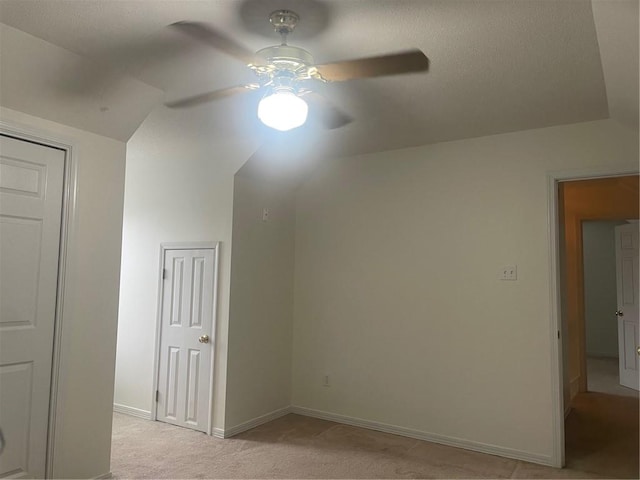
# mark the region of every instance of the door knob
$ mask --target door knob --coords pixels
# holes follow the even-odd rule
[[[207,335],[201,335],[198,339],[199,342],[202,343],[209,343],[209,336]]]
[[[639,347],[638,345],[637,350],[638,355],[640,355],[640,345]]]
[[[618,309],[615,313],[615,315],[619,317],[623,317],[624,315],[623,311],[619,310]]]

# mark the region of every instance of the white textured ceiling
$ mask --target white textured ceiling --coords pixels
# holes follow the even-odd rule
[[[355,122],[342,129],[317,136],[310,144],[336,154],[368,152],[609,117],[607,95],[591,2],[587,0],[329,0],[177,1],[143,0],[129,1],[5,0],[0,3],[0,18],[4,23],[95,61],[116,68],[147,84],[165,91],[166,100],[252,81],[252,73],[239,62],[205,46],[197,44],[165,28],[169,24],[183,19],[210,23],[255,50],[276,42],[267,39],[268,29],[259,27],[262,13],[281,7],[297,10],[303,20],[289,42],[310,50],[318,63],[397,51],[415,47],[422,49],[431,60],[429,73],[328,84],[322,87],[323,94],[355,118]],[[250,140],[262,134],[255,119],[256,94],[240,99],[230,99],[176,113],[158,105],[153,117],[165,119],[166,131],[178,128],[200,130],[214,136],[247,136]],[[113,81],[106,75],[95,80],[97,84]],[[625,78],[624,66],[615,78]],[[73,93],[73,86],[57,86]]]

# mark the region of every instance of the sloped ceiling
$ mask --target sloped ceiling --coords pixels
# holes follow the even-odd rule
[[[357,120],[336,132],[311,132],[305,148],[315,154],[343,155],[383,150],[533,128],[605,118],[609,117],[606,89],[591,0],[493,0],[385,0],[349,1],[342,0],[92,1],[4,0],[0,5],[1,22],[89,59],[104,69],[113,69],[165,93],[164,98],[170,99],[252,81],[252,74],[245,66],[219,52],[181,37],[164,26],[181,19],[208,22],[255,50],[277,42],[275,35],[271,39],[265,12],[280,8],[296,9],[303,19],[289,42],[310,50],[319,62],[366,56],[418,47],[431,59],[429,73],[320,85],[323,94]],[[169,111],[156,99],[154,124],[179,125],[184,131],[196,129],[221,138],[240,136],[257,143],[267,134],[255,120],[256,94],[249,94],[241,99],[230,99],[180,112]],[[77,86],[52,78],[50,65],[39,74],[71,96],[77,88],[76,104],[87,101],[86,91],[108,89],[114,80],[108,74]],[[610,78],[627,84],[626,67]],[[609,101],[618,105],[626,101],[609,91]],[[602,31],[616,30],[613,20],[603,22]],[[11,47],[20,56],[20,45]],[[628,42],[627,37],[617,37],[619,42]],[[8,95],[2,90],[3,103]]]
[[[604,73],[610,117],[637,129],[639,121],[639,10],[640,1],[632,0],[614,1],[608,0],[593,0],[593,12]]]
[[[110,71],[76,54],[14,28],[0,24],[0,104],[5,107],[126,142],[137,129],[150,112],[163,98],[162,91],[129,76],[111,76]],[[87,79],[97,86],[86,92],[72,87]],[[109,83],[101,83],[101,78],[111,77]]]

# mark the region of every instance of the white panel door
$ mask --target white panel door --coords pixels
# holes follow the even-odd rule
[[[212,332],[214,305],[215,249],[177,250],[165,250],[161,311],[160,353],[159,358],[157,404],[157,420],[205,432],[208,428],[210,409],[209,398],[212,372],[211,367],[213,355],[213,336]]]
[[[617,276],[618,330],[619,362],[620,384],[639,391],[639,379],[640,371],[639,366],[640,344],[639,311],[639,291],[640,285],[638,277],[639,273],[639,223],[633,223],[616,227],[616,272]]]
[[[45,470],[52,355],[56,300],[65,151],[0,135],[0,425],[6,441],[5,451],[0,457],[0,476],[44,478]]]

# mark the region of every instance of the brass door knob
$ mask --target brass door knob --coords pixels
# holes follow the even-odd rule
[[[198,340],[201,343],[209,343],[209,336],[207,335],[203,335],[199,337]]]
[[[637,350],[638,355],[640,355],[640,345],[639,347],[638,345]]]
[[[619,310],[618,309],[615,313],[615,315],[619,317],[623,317],[624,315],[623,311]]]

